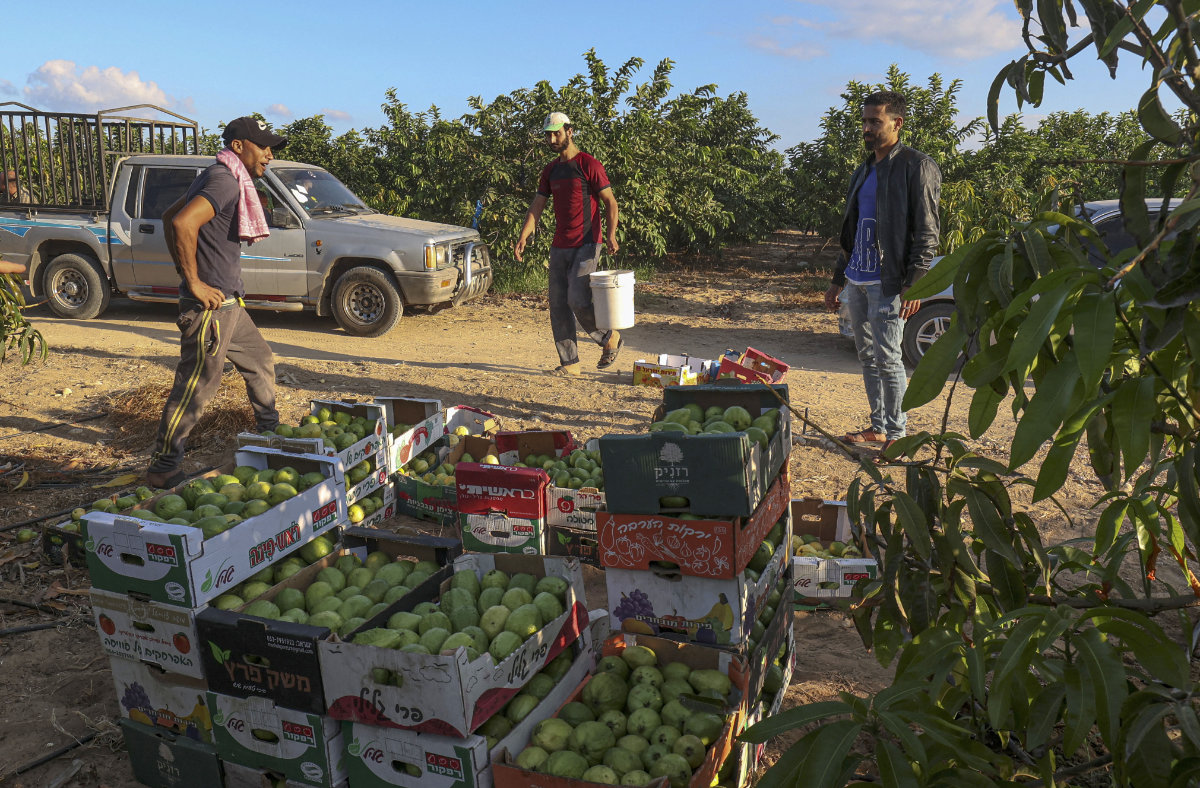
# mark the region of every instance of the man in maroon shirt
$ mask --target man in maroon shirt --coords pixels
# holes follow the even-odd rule
[[[560,376],[578,376],[580,371],[575,320],[603,350],[597,367],[604,370],[615,363],[623,343],[618,330],[597,330],[590,286],[589,275],[596,270],[601,249],[600,202],[604,205],[606,232],[603,245],[614,255],[617,251],[618,206],[602,164],[592,156],[579,150],[574,141],[574,128],[565,113],[553,112],[544,121],[545,143],[559,156],[542,170],[537,192],[531,204],[514,251],[517,260],[522,261],[525,248],[549,199],[553,196],[556,227],[549,258],[549,294],[551,326],[561,365],[547,373]]]

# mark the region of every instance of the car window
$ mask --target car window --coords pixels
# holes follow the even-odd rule
[[[276,195],[274,191],[259,180],[255,185],[269,227],[280,228],[299,226],[299,222],[284,201]]]
[[[1118,213],[1100,220],[1094,224],[1110,254],[1115,255],[1122,251],[1136,246],[1137,242],[1130,232],[1126,229],[1122,215]],[[1104,257],[1090,240],[1084,237],[1083,242],[1089,261],[1097,267],[1103,266],[1105,262]],[[1149,211],[1149,220],[1152,226],[1158,220],[1158,211]]]
[[[196,168],[164,168],[146,167],[140,217],[146,219],[161,219],[167,208],[184,195],[199,172]]]

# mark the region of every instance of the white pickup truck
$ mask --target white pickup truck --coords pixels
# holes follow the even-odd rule
[[[27,266],[27,283],[34,298],[43,298],[59,317],[89,319],[102,314],[114,293],[138,301],[177,302],[180,279],[165,244],[161,216],[215,158],[199,155],[196,123],[153,106],[129,107],[90,115],[40,112],[11,102],[0,105],[0,171],[16,171],[18,188],[12,195],[0,193],[0,255]],[[308,164],[275,159],[257,184],[270,228],[270,237],[242,250],[246,308],[282,311],[314,310],[318,315],[332,315],[346,332],[369,337],[384,335],[397,324],[406,307],[454,306],[483,295],[493,282],[488,248],[474,229],[380,214],[369,207],[327,170]],[[125,115],[131,109],[167,116],[167,121]]]

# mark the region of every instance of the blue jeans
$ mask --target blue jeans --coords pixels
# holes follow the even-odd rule
[[[888,298],[881,293],[881,283],[863,285],[847,282],[842,295],[846,300],[853,329],[858,357],[862,365],[864,382],[871,413],[871,429],[889,439],[903,438],[906,433],[906,415],[901,406],[907,384],[906,371],[903,363],[901,345],[905,321],[900,316],[901,299],[899,295]]]

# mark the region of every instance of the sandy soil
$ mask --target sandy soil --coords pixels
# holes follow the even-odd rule
[[[866,426],[866,405],[857,361],[848,342],[838,335],[834,318],[818,308],[823,283],[806,272],[821,252],[810,238],[781,232],[762,244],[732,253],[716,263],[676,266],[637,288],[638,325],[625,333],[626,345],[615,372],[596,372],[597,347],[582,347],[585,373],[578,382],[546,377],[540,373],[556,364],[545,298],[491,297],[465,308],[406,316],[392,334],[374,341],[348,337],[330,320],[307,315],[256,313],[256,320],[277,354],[280,414],[294,424],[312,398],[366,398],[387,393],[437,397],[446,405],[468,404],[500,414],[505,429],[566,428],[583,438],[643,428],[660,399],[658,391],[630,385],[632,362],[666,351],[713,358],[728,348],[752,346],[788,362],[792,402],[835,433]],[[121,409],[136,388],[168,386],[178,350],[172,308],[116,300],[106,314],[88,322],[58,320],[41,306],[31,313],[52,348],[48,362],[27,368],[5,364],[0,413],[0,528],[86,503],[107,491],[94,489],[120,475],[143,471],[162,401]],[[0,533],[0,629],[58,621],[58,628],[0,636],[0,696],[7,699],[0,720],[0,786],[46,786],[80,763],[62,786],[135,786],[114,721],[118,708],[109,669],[91,624],[84,571],[47,566],[9,530]],[[785,705],[834,698],[839,691],[868,692],[886,686],[889,676],[863,648],[848,620],[836,613],[811,613],[795,617],[799,662]],[[796,446],[791,457],[792,495],[841,499],[858,466],[819,446]],[[198,470],[221,462],[231,451],[227,427],[249,417],[240,382],[234,375],[222,395],[219,427],[194,441],[186,469]],[[1086,530],[1093,520],[1078,507],[1099,492],[1080,465],[1071,475],[1065,500],[1074,524],[1048,505],[1037,510],[1045,527],[1067,537]],[[936,430],[946,403],[940,399],[910,414],[910,430]],[[1013,426],[1003,412],[977,447],[990,454],[1011,439]],[[89,744],[14,777],[12,772],[92,732],[99,733]],[[589,571],[589,603],[604,607],[604,587],[598,571]],[[967,399],[950,408],[950,428],[965,431]],[[768,749],[768,763],[779,757],[778,741]],[[22,472],[30,473],[29,482],[13,492]],[[12,602],[44,603],[42,612]]]

